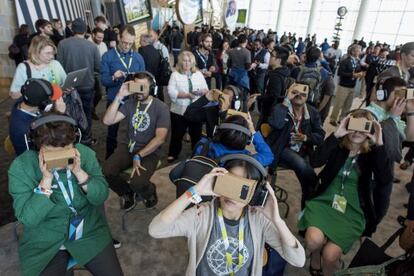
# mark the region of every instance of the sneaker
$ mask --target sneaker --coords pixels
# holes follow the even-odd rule
[[[130,192],[130,193],[124,195],[120,198],[121,200],[121,209],[126,210],[124,211],[129,211],[133,209],[136,205],[137,204],[135,198],[135,194],[134,192]]]
[[[113,245],[115,249],[119,249],[121,246],[122,245],[121,242],[115,239],[112,239]]]
[[[155,190],[154,193],[149,199],[145,199],[144,202],[145,207],[147,208],[151,208],[155,206],[158,202],[158,198]]]

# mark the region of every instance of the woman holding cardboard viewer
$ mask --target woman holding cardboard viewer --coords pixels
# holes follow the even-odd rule
[[[369,111],[360,109],[354,111],[342,120],[337,130],[327,138],[317,149],[311,157],[310,162],[313,167],[325,166],[318,176],[319,183],[316,187],[316,191],[312,198],[306,202],[305,208],[299,220],[298,229],[306,231],[305,240],[306,247],[311,251],[310,264],[309,270],[311,275],[322,275],[331,276],[340,266],[342,253],[346,254],[351,248],[354,242],[360,239],[371,226],[374,220],[373,215],[375,211],[370,199],[372,195],[370,184],[373,172],[375,179],[387,179],[392,181],[392,162],[387,156],[383,142],[381,125],[375,120]],[[349,122],[356,119],[361,119],[362,127],[352,128]],[[372,131],[363,127],[370,121]]]
[[[269,194],[264,207],[253,207],[223,196],[216,195],[213,191],[214,178],[230,173],[236,176],[256,180],[262,177],[258,169],[250,163],[240,159],[233,159],[224,163],[223,168],[216,168],[206,175],[195,185],[173,202],[153,219],[149,227],[149,234],[156,238],[163,238],[181,236],[187,237],[190,257],[185,275],[236,275],[261,275],[262,271],[264,244],[268,244],[276,250],[286,261],[295,266],[302,267],[305,262],[305,253],[303,248],[280,217],[276,198],[272,189],[268,183],[266,184]],[[190,204],[199,202],[201,196],[218,196],[211,201],[185,210]]]

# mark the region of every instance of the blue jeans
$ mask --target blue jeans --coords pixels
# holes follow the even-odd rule
[[[79,95],[81,99],[84,112],[88,123],[88,127],[84,134],[83,140],[87,141],[91,141],[92,137],[92,132],[91,134],[92,128],[92,119],[91,119],[93,107],[94,97],[95,93],[94,88],[90,88],[92,89],[78,90]],[[90,142],[86,144],[89,146]]]
[[[279,165],[286,168],[291,169],[294,171],[300,183],[302,190],[302,197],[301,206],[303,210],[304,204],[306,200],[310,199],[311,196],[314,190],[315,186],[317,182],[317,177],[315,172],[307,160],[296,152],[288,148],[284,148],[279,157],[280,161]]]
[[[287,263],[280,255],[277,251],[272,248],[268,249],[270,250],[266,249],[268,253],[268,263],[263,268],[263,276],[283,276],[283,273]],[[266,244],[266,248],[268,247]]]

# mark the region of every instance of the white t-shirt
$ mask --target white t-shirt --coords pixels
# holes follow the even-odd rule
[[[56,60],[52,60],[49,65],[39,70],[36,69],[31,66],[31,77],[34,78],[42,79],[46,80],[50,82],[55,82],[62,87],[65,81],[67,75],[61,64]],[[10,89],[12,93],[20,92],[21,88],[24,84],[28,78],[27,73],[26,65],[22,61],[17,67],[13,79]]]

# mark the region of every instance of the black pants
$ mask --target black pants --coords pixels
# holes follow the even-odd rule
[[[106,141],[106,155],[105,159],[108,159],[113,153],[117,147],[117,136],[119,127],[119,123],[118,123],[108,126]],[[111,100],[107,100],[107,109],[113,101]]]
[[[98,276],[114,276],[123,275],[123,273],[117,256],[114,248],[112,242],[111,242],[97,255],[89,262],[85,266],[93,275]],[[64,250],[59,250],[59,251],[42,272],[40,275],[43,276],[60,276],[67,275],[65,276],[73,275],[73,269],[66,271],[67,266],[70,255],[68,251]]]
[[[411,164],[413,163],[414,155],[414,142],[411,142],[405,141],[402,143],[402,147],[409,147],[409,149],[404,158],[404,161],[406,161],[410,163]]]
[[[91,141],[92,137],[92,118],[91,120],[93,105],[94,95],[95,91],[92,89],[88,89],[86,90],[78,90],[79,95],[81,99],[85,115],[88,123],[88,127],[84,134],[83,135],[83,140],[87,141]]]
[[[184,116],[176,114],[171,112],[171,139],[169,148],[169,152],[168,156],[172,156],[175,158],[177,158],[181,151],[182,147],[182,140],[188,128],[188,130],[191,140],[192,148],[193,150],[196,144],[200,140],[202,131],[202,123],[194,122],[190,122],[184,118]]]
[[[120,145],[110,157],[105,162],[103,166],[103,172],[108,182],[111,189],[120,196],[133,191],[140,195],[145,199],[149,199],[155,192],[155,185],[149,181],[155,171],[160,157],[157,154],[153,153],[142,158],[141,164],[147,171],[140,170],[140,175],[135,174],[128,185],[125,179],[121,176],[121,172],[133,166],[133,155],[128,150],[126,145]]]

